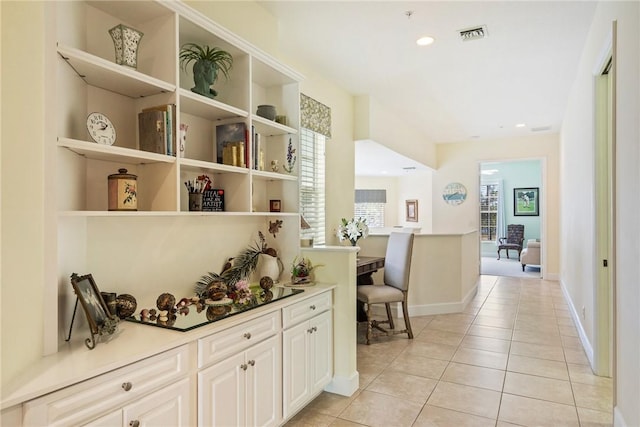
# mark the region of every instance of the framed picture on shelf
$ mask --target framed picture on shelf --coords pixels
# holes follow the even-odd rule
[[[418,200],[414,199],[410,199],[412,200],[406,200],[406,221],[411,222],[417,222],[418,220]]]
[[[532,187],[530,188],[514,188],[514,216],[539,216],[539,187]]]
[[[108,307],[104,301],[100,292],[91,274],[80,276],[74,273],[71,277],[71,281],[74,291],[82,306],[91,330],[92,334],[98,334],[105,323],[110,316]]]
[[[270,212],[281,212],[281,200],[277,199],[275,199],[270,200]]]

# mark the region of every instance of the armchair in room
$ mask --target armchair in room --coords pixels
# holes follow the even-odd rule
[[[497,252],[498,254],[498,260],[500,260],[500,250],[506,250],[507,258],[509,258],[509,250],[517,250],[518,254],[518,260],[520,260],[520,256],[522,251],[524,239],[524,225],[520,224],[511,224],[507,226],[507,237],[503,237],[499,238],[499,244]]]
[[[522,250],[521,254],[521,258],[522,270],[525,271],[525,265],[541,265],[540,248],[540,242],[535,239],[529,239],[527,243],[527,247]]]

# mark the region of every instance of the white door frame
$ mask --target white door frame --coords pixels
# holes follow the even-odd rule
[[[594,316],[593,371],[598,375],[615,377],[615,271],[616,267],[615,244],[615,156],[616,152],[615,145],[615,93],[616,89],[615,74],[615,50],[616,23],[614,20],[611,32],[594,69],[594,106],[595,110],[594,149],[595,232],[594,275]]]

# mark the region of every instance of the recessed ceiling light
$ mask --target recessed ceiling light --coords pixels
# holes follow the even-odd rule
[[[416,41],[417,45],[422,46],[426,46],[431,44],[436,40],[432,37],[428,36],[425,36],[420,38]]]
[[[526,124],[524,123],[518,123],[520,124],[516,124],[515,127],[520,128],[522,128],[526,126]]]

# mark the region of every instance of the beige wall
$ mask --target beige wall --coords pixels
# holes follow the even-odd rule
[[[557,133],[544,135],[487,141],[478,141],[437,145],[438,167],[433,179],[433,233],[460,233],[479,229],[479,163],[486,161],[499,161],[521,159],[540,159],[542,164],[541,212],[542,228],[541,238],[543,242],[543,276],[550,279],[558,278],[560,265],[559,242],[559,146]],[[454,207],[445,203],[441,196],[443,190],[447,184],[453,182],[459,182],[467,188],[467,200],[463,203]]]
[[[638,165],[640,159],[639,142],[640,94],[640,2],[602,2],[598,4],[569,101],[561,136],[561,183],[564,195],[561,209],[562,259],[562,282],[568,292],[575,307],[585,306],[586,317],[581,324],[593,343],[594,282],[593,278],[594,251],[593,187],[595,178],[593,171],[593,86],[594,74],[610,33],[612,21],[617,20],[618,27],[616,108],[617,112],[617,149],[616,233],[617,314],[616,401],[614,411],[614,426],[640,426],[640,408],[637,403],[640,393],[640,365],[638,357],[640,346],[640,295],[638,284],[640,273],[640,248],[640,223],[637,212],[640,208],[639,188],[640,176]],[[584,218],[575,209],[576,205],[586,206]]]
[[[356,123],[354,135],[354,140],[372,140],[407,157],[433,168],[436,163],[436,155],[435,144],[427,139],[423,134],[407,126],[406,120],[390,110],[376,98],[368,95],[355,97],[355,113]]]
[[[43,351],[43,338],[44,270],[46,263],[45,245],[44,212],[45,183],[43,170],[44,108],[44,8],[41,2],[12,2],[0,1],[2,36],[2,140],[1,191],[2,204],[1,231],[1,338],[2,342],[1,357],[2,385],[6,384],[19,373],[40,357]],[[16,34],[28,34],[28,37],[20,37]],[[20,183],[28,180],[26,186]],[[55,305],[57,301],[47,301]]]

